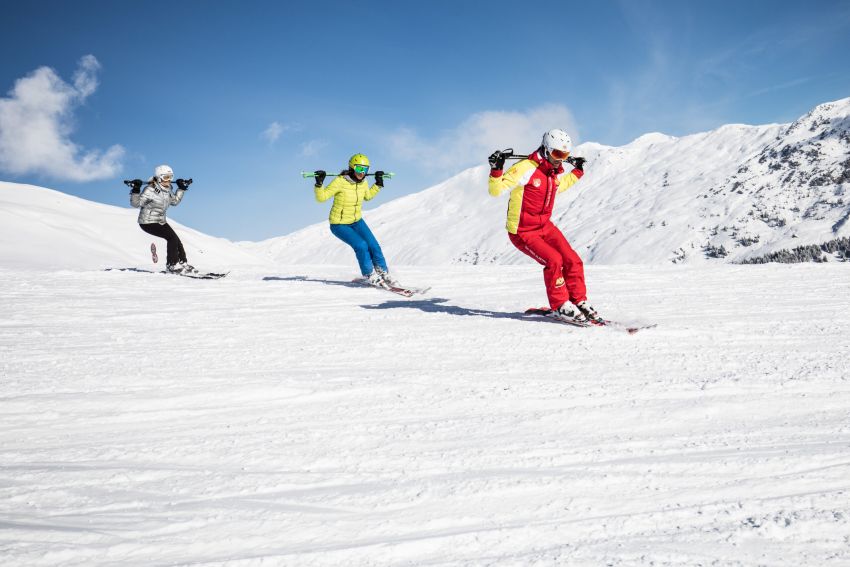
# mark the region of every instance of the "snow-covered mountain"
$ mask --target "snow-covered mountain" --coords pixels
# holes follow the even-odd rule
[[[350,282],[355,266],[350,250],[330,236],[324,224],[269,242],[238,245],[175,224],[194,264],[209,269],[240,266],[224,280],[202,281],[141,271],[101,271],[105,267],[149,267],[149,237],[136,227],[136,209],[98,204],[41,188],[0,182],[0,547],[3,567],[198,565],[256,566],[565,565],[850,565],[850,501],[847,497],[850,317],[846,264],[782,266],[694,265],[595,265],[587,268],[592,303],[615,322],[658,324],[633,336],[612,327],[575,328],[522,312],[547,300],[538,270],[494,263],[530,262],[508,246],[503,228],[506,201],[486,195],[486,170],[478,168],[367,214],[395,263],[445,264],[399,269],[403,281],[433,290],[412,300]],[[803,241],[846,234],[846,209],[839,193],[847,184],[847,126],[827,105],[791,126],[732,126],[679,140],[652,133],[623,148],[582,145],[591,162],[587,179],[561,199],[557,220],[588,258],[600,262],[695,261],[728,246],[733,256],[789,241],[789,228]],[[285,261],[340,262],[340,266],[269,265],[269,258]]]
[[[657,133],[647,134],[623,147],[608,147],[590,142],[577,146],[575,154],[587,157],[586,174],[581,182],[559,197],[553,219],[588,263],[639,263],[698,262],[717,258],[738,261],[805,244],[817,244],[850,235],[850,204],[844,197],[850,186],[850,98],[817,106],[792,124],[755,126],[727,125],[712,131],[678,138]],[[391,262],[399,264],[516,263],[528,260],[511,246],[504,232],[507,197],[491,198],[487,192],[487,166],[479,166],[465,171],[436,186],[367,211],[365,216]],[[281,263],[350,263],[351,250],[332,236],[324,222],[286,236],[244,245]],[[390,181],[384,195],[393,193]]]
[[[94,269],[110,267],[152,267],[149,249],[151,241],[155,241],[161,252],[160,266],[164,267],[165,241],[153,238],[139,229],[137,223],[138,210],[97,203],[40,187],[4,182],[0,182],[0,266],[5,268],[32,269]],[[226,239],[211,237],[170,220],[170,224],[178,231],[191,262],[205,269],[261,264],[265,261]]]
[[[818,106],[792,124],[755,126],[727,125],[713,131],[677,138],[656,133],[647,134],[620,148],[585,142],[574,152],[588,158],[584,179],[558,198],[553,218],[588,264],[696,262],[711,260],[739,261],[808,244],[818,244],[850,236],[850,203],[844,195],[850,188],[850,102],[850,98]],[[0,182],[0,261],[3,266],[47,269],[149,266],[148,246],[153,239],[135,227],[137,210],[95,203],[36,186]],[[365,217],[380,240],[391,265],[512,264],[530,261],[510,245],[504,230],[507,196],[492,199],[487,192],[487,166],[479,166],[465,171],[433,187],[366,211]],[[326,223],[319,223],[289,235],[260,242],[233,243],[176,224],[192,262],[206,269],[263,264],[351,264],[352,251],[330,234]],[[391,197],[393,189],[390,181],[382,196]]]

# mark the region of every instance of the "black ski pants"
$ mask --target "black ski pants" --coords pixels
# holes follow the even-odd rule
[[[173,229],[167,224],[149,223],[151,224],[139,224],[140,228],[147,233],[167,240],[167,265],[171,266],[179,262],[186,262],[187,260],[185,251],[181,241]]]

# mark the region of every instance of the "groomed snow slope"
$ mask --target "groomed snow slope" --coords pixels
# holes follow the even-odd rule
[[[850,286],[846,264],[688,267],[590,267],[589,281],[596,305],[611,318],[650,320],[660,325],[632,336],[606,329],[574,329],[545,320],[523,321],[516,311],[543,302],[539,270],[530,266],[400,269],[404,281],[435,286],[429,297],[409,301],[383,291],[350,287],[351,267],[299,266],[267,271],[240,271],[214,282],[143,273],[0,271],[0,554],[4,566],[285,565],[289,566],[530,565],[845,565],[850,563],[850,359]]]

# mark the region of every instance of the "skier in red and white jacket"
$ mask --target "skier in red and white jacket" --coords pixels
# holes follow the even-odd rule
[[[496,150],[489,158],[491,168],[489,180],[489,193],[495,197],[506,191],[511,191],[506,226],[509,238],[515,247],[544,266],[543,274],[550,306],[558,317],[572,321],[601,323],[601,318],[587,300],[583,262],[558,228],[550,220],[555,201],[555,196],[575,184],[584,174],[584,158],[570,156],[572,141],[567,133],[559,129],[553,129],[544,134],[541,146],[533,153],[504,172],[505,159],[510,156]],[[574,167],[567,173],[563,166],[565,160]]]

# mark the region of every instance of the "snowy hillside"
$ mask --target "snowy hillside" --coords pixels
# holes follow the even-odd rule
[[[137,226],[138,209],[124,208],[92,202],[52,190],[34,186],[4,182],[0,182],[0,265],[6,268],[41,269],[88,269],[112,267],[139,267],[152,268],[149,245],[155,241],[161,252],[160,267],[164,269],[165,241],[146,234]],[[261,264],[265,261],[225,239],[212,237],[188,228],[170,220],[170,224],[177,230],[186,249],[190,262],[205,269],[228,268],[233,266]]]
[[[243,270],[214,282],[140,273],[94,271],[38,273],[0,272],[0,553],[3,567],[220,566],[350,567],[691,566],[695,565],[796,567],[850,565],[850,420],[850,291],[847,264],[742,266],[589,266],[594,302],[611,317],[643,317],[660,325],[632,336],[602,328],[576,329],[546,320],[527,320],[517,311],[544,300],[539,273],[524,266],[449,266],[442,269],[405,268],[407,281],[434,285],[431,296],[409,301],[379,290],[351,287],[349,266],[294,267],[250,274]],[[140,296],[156,298],[155,304],[140,304]]]
[[[103,267],[152,267],[147,251],[152,238],[138,230],[135,209],[98,204],[37,187],[0,182],[0,555],[2,567],[139,567],[178,565],[326,567],[649,565],[850,565],[850,510],[848,468],[850,385],[850,264],[744,266],[705,261],[705,247],[734,259],[786,243],[846,234],[847,136],[847,102],[825,105],[790,126],[733,126],[679,139],[651,133],[620,149],[585,144],[580,149],[590,160],[588,177],[561,199],[556,219],[588,260],[588,295],[603,316],[625,323],[656,323],[632,336],[613,327],[576,328],[523,314],[525,308],[546,303],[539,270],[503,264],[531,262],[508,245],[503,228],[507,200],[488,197],[485,168],[473,168],[425,191],[398,199],[366,213],[404,284],[433,287],[411,299],[353,284],[354,255],[321,224],[270,242],[238,244],[177,226],[193,263],[207,269],[241,267],[213,282],[138,271],[104,271]]]
[[[588,264],[699,262],[719,256],[733,262],[778,250],[850,236],[850,200],[845,196],[850,189],[850,98],[819,106],[792,124],[759,126],[727,125],[713,131],[679,138],[650,133],[621,148],[589,143],[579,145],[574,153],[588,158],[587,173],[580,183],[559,197],[553,218]],[[509,244],[504,229],[507,195],[495,200],[487,194],[487,167],[481,166],[466,171],[434,187],[366,211],[365,217],[380,240],[390,261],[397,264],[512,263],[529,261]],[[324,223],[285,236],[245,246],[283,263],[350,263],[351,251],[331,235]],[[392,195],[392,181],[383,192],[385,198]]]

